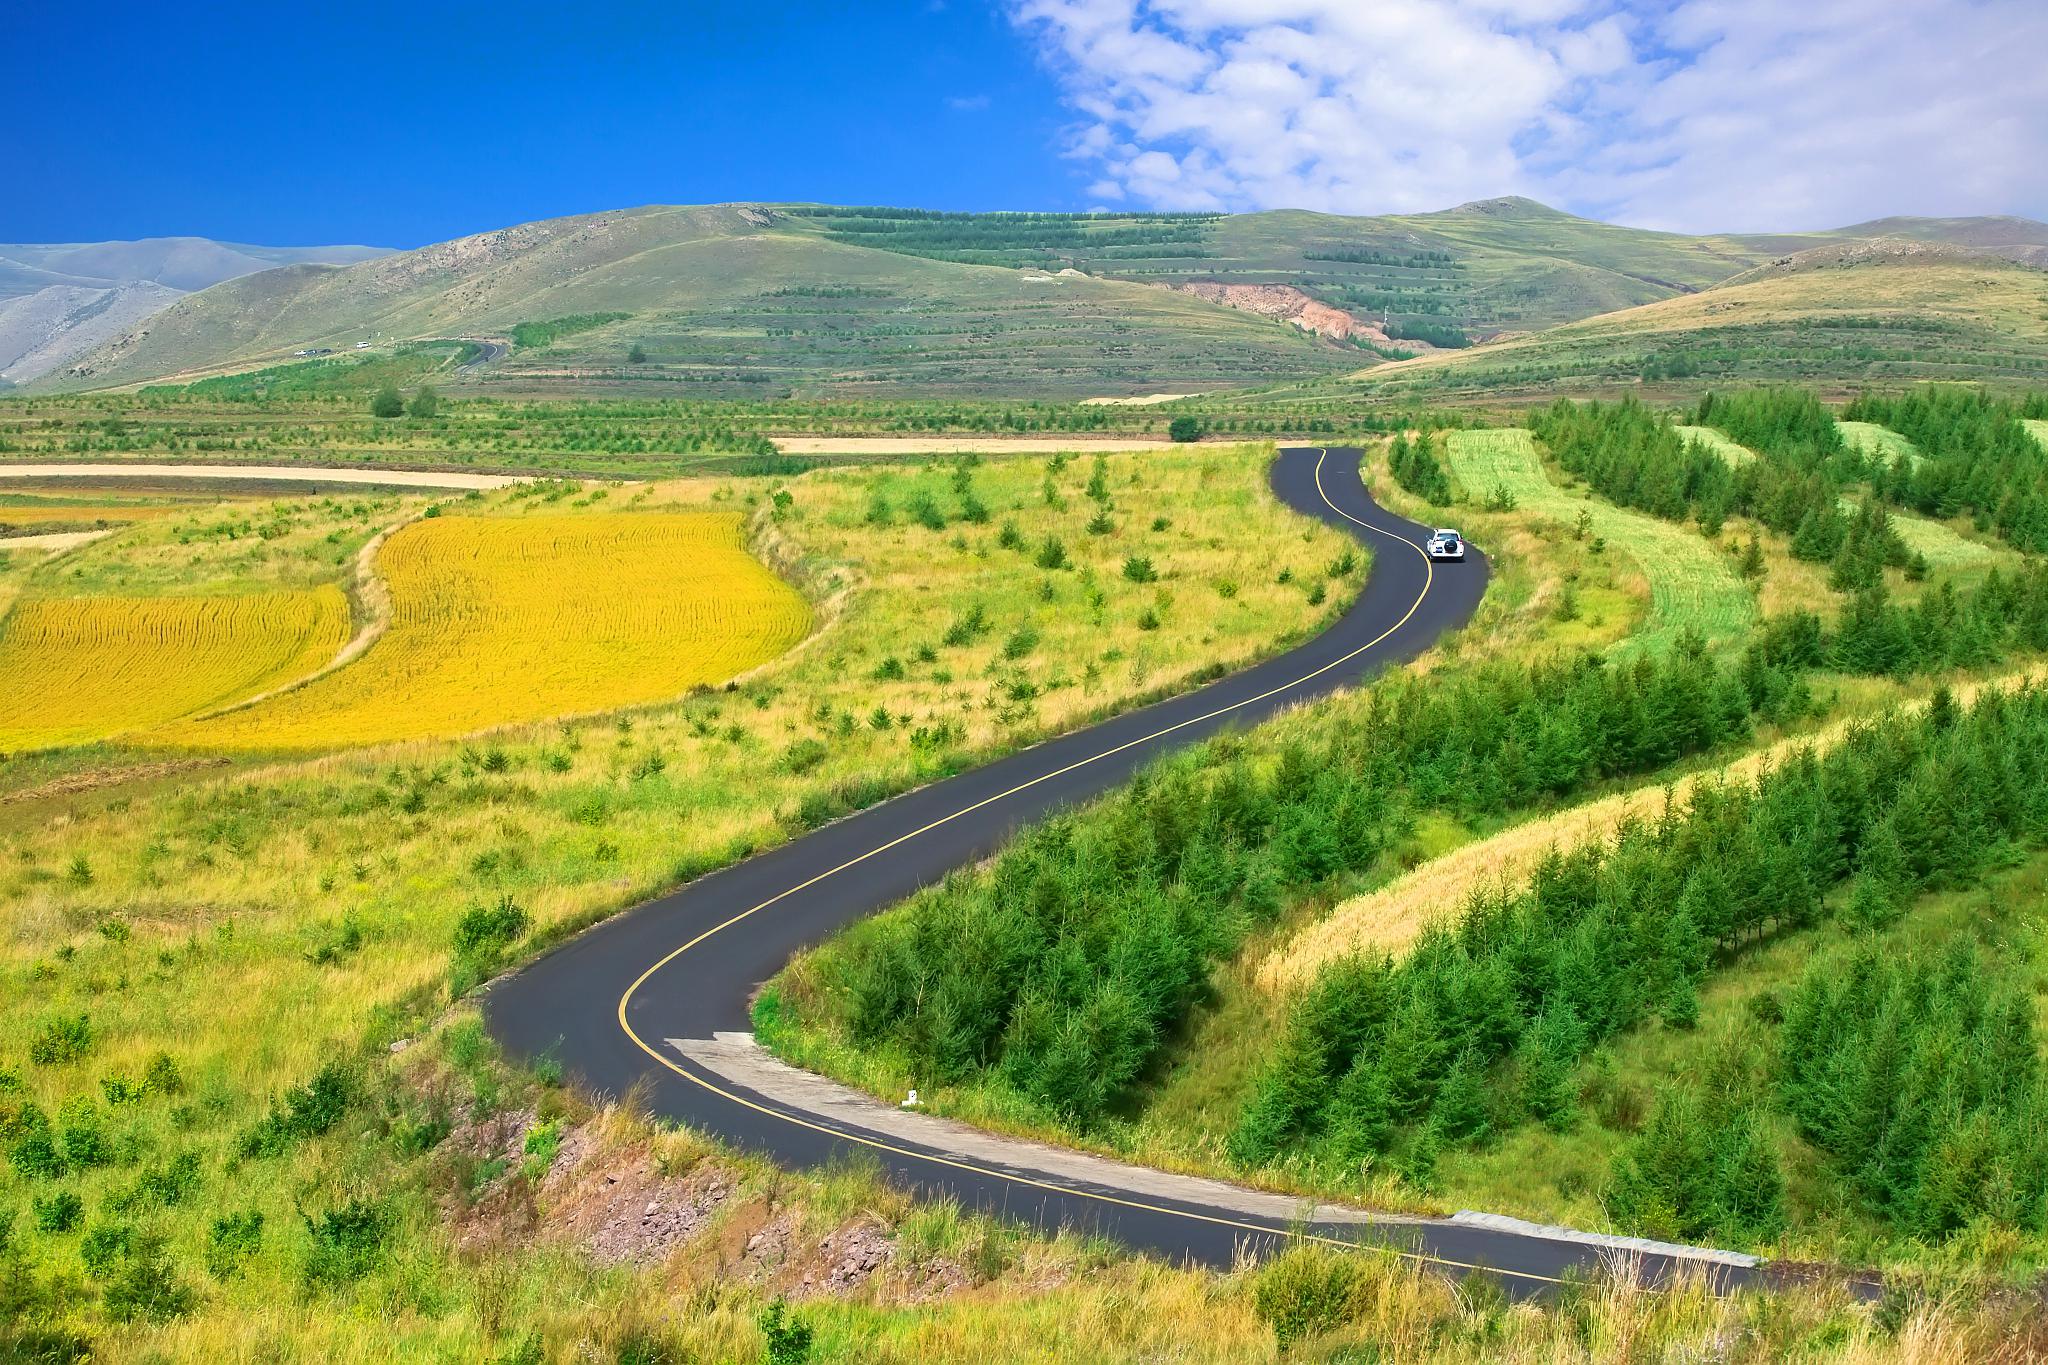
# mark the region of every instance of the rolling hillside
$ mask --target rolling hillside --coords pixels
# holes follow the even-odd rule
[[[504,390],[759,398],[893,393],[1057,398],[1304,385],[1321,391],[1370,362],[1448,351],[1416,369],[1379,371],[1368,387],[1489,389],[1536,344],[1546,357],[1527,377],[1614,379],[1667,365],[1689,374],[1730,346],[1716,310],[1657,313],[1675,330],[1705,330],[1700,346],[1607,346],[1552,329],[1688,300],[1800,250],[1856,251],[1862,229],[1771,237],[1690,237],[1601,224],[1510,197],[1408,217],[1352,218],[1302,212],[1219,215],[960,214],[812,205],[648,207],[531,223],[337,268],[303,263],[227,281],[122,329],[45,382],[80,388],[130,385],[277,364],[305,350],[342,352],[428,338],[479,338],[509,343],[463,377]],[[1941,325],[1909,320],[1929,310],[1908,301],[1869,339],[1832,322],[1821,371],[1830,374],[1940,347]],[[1911,220],[1918,238],[1986,241],[2009,253],[2048,247],[2048,227],[2019,220]],[[2025,368],[2025,346],[1987,369]],[[517,325],[562,319],[572,326],[520,331]]]
[[[1716,382],[1801,381],[1837,388],[1938,379],[2038,384],[2048,369],[2048,274],[1995,256],[1897,239],[1871,244],[1837,243],[1783,257],[1710,289],[1618,311],[1483,347],[1373,367],[1342,380],[1297,385],[1292,396],[1305,400],[1344,394],[1382,399],[1508,403],[1561,393],[1676,393]]]
[[[320,263],[347,264],[384,254],[383,249],[353,246],[282,248],[225,243],[194,236],[79,244],[0,244],[0,387],[24,383],[61,368],[74,357],[122,336],[183,295],[238,277],[291,264]]]

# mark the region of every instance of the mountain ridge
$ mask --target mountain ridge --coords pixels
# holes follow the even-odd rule
[[[441,337],[506,337],[517,323],[571,315],[622,314],[548,347],[518,347],[480,380],[527,387],[777,396],[896,391],[1060,396],[1261,385],[1291,367],[1299,379],[1356,368],[1356,349],[1458,348],[1496,336],[1530,333],[1709,289],[1791,255],[1865,240],[1858,227],[1811,233],[1691,236],[1618,226],[1508,195],[1425,214],[1352,217],[1286,209],[1239,215],[956,214],[759,201],[618,208],[502,227],[346,264],[289,264],[211,285],[99,341],[46,381],[69,387],[117,386],[278,364],[297,352]],[[1863,227],[1906,225],[1897,237],[1993,250],[2010,260],[2048,251],[2048,225],[2005,219],[1881,219]],[[1276,336],[1270,307],[1233,321],[1214,315],[1275,289],[1292,289],[1358,324]]]
[[[269,247],[189,235],[93,242],[0,244],[0,385],[24,383],[60,369],[77,356],[107,344],[180,298],[226,281],[296,263],[321,262],[344,264],[390,254],[387,248],[357,246]]]

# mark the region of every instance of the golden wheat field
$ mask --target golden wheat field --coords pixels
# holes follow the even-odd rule
[[[229,596],[33,598],[17,603],[0,628],[0,752],[87,742],[150,727],[256,695],[312,671],[332,658],[349,636],[349,605],[337,586]]]
[[[388,629],[359,659],[316,680],[229,714],[169,728],[157,738],[181,746],[257,749],[308,749],[465,734],[489,727],[663,700],[699,684],[723,681],[783,652],[806,634],[811,614],[802,597],[744,550],[738,513],[691,512],[436,518],[407,525],[384,545],[376,563],[393,602]]]

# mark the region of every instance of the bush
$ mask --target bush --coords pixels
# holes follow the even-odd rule
[[[31,1041],[29,1050],[30,1060],[37,1065],[59,1065],[79,1059],[91,1049],[95,1037],[88,1016],[82,1013],[75,1016],[59,1016],[48,1019]]]
[[[158,1238],[138,1239],[125,1256],[118,1273],[111,1279],[103,1293],[103,1307],[117,1321],[143,1320],[161,1322],[179,1317],[190,1311],[196,1303],[196,1293],[178,1277]]]
[[[760,1313],[758,1323],[766,1342],[768,1365],[803,1365],[810,1360],[813,1342],[813,1330],[809,1324],[789,1316],[786,1303],[778,1298]]]
[[[405,409],[405,400],[395,383],[386,383],[374,396],[371,405],[371,412],[374,417],[388,419],[403,416]]]
[[[240,1273],[241,1268],[260,1249],[264,1216],[260,1211],[251,1210],[242,1213],[230,1214],[214,1219],[210,1227],[205,1255],[205,1267],[215,1280],[225,1281]]]
[[[300,1211],[310,1242],[302,1268],[302,1280],[308,1288],[339,1288],[355,1282],[375,1268],[383,1257],[390,1219],[384,1208],[375,1202],[356,1199],[316,1217]]]
[[[81,1196],[69,1190],[60,1190],[45,1198],[39,1197],[31,1201],[35,1225],[39,1231],[50,1234],[62,1234],[75,1228],[82,1217],[84,1205]]]
[[[464,913],[454,930],[454,949],[459,956],[474,957],[503,950],[525,933],[530,923],[530,916],[509,897],[502,898],[496,906],[473,906]]]
[[[439,407],[439,396],[431,386],[422,385],[415,394],[407,408],[408,416],[417,419],[431,419],[438,415]]]
[[[324,1135],[336,1125],[355,1101],[356,1091],[354,1077],[342,1061],[330,1061],[304,1086],[286,1089],[269,1113],[245,1133],[238,1149],[244,1157],[268,1157],[278,1155],[298,1141]]]
[[[1364,1310],[1370,1276],[1357,1254],[1306,1243],[1291,1248],[1265,1265],[1254,1284],[1253,1301],[1258,1316],[1273,1329],[1277,1344],[1284,1353],[1300,1341],[1332,1331],[1355,1319]]]
[[[1158,576],[1152,561],[1148,557],[1132,555],[1126,558],[1122,569],[1123,577],[1132,582],[1142,584],[1154,582]]]
[[[1171,441],[1177,443],[1192,443],[1198,441],[1202,434],[1201,422],[1196,417],[1188,415],[1174,417],[1169,425],[1168,435]]]
[[[107,1135],[98,1109],[90,1097],[82,1094],[72,1096],[61,1108],[57,1117],[58,1139],[63,1153],[65,1165],[70,1168],[87,1168],[107,1164],[113,1159],[112,1145]]]

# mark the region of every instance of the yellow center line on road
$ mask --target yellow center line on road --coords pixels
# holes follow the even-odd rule
[[[784,890],[686,941],[648,967],[620,996],[616,1015],[621,1029],[646,1055],[677,1075],[726,1100],[767,1117],[889,1154],[1076,1198],[1268,1236],[1282,1236],[1348,1248],[1361,1246],[1406,1260],[1545,1283],[1563,1284],[1559,1278],[1486,1266],[1391,1246],[1353,1241],[1300,1229],[1281,1229],[1257,1223],[1136,1200],[1029,1177],[891,1143],[815,1121],[744,1098],[675,1062],[640,1036],[629,1021],[628,1008],[637,991],[658,972],[706,940],[793,895],[838,874],[884,854],[917,837],[1043,783],[1184,729],[1250,706],[1315,679],[1375,648],[1412,619],[1434,586],[1434,567],[1425,551],[1404,536],[1376,527],[1336,506],[1321,478],[1329,448],[1319,448],[1313,477],[1318,495],[1329,509],[1352,523],[1413,549],[1424,561],[1426,576],[1422,590],[1400,619],[1365,644],[1307,673],[1248,698],[1203,713],[1047,772],[919,827]]]

